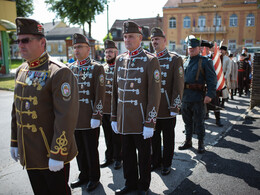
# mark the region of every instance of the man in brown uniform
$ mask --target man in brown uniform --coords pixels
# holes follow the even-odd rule
[[[181,100],[183,92],[184,86],[184,77],[183,62],[181,57],[175,53],[169,52],[166,48],[166,43],[165,33],[161,29],[156,27],[151,30],[151,41],[154,48],[156,52],[156,55],[160,63],[161,73],[161,81],[162,85],[161,92],[161,98],[159,110],[156,125],[156,130],[152,139],[152,169],[156,169],[162,165],[162,169],[161,171],[162,175],[166,175],[170,173],[172,161],[174,153],[174,141],[175,135],[174,130],[176,123],[176,116],[179,112],[181,105]],[[163,134],[163,156],[161,153],[161,131]]]
[[[14,99],[12,111],[11,136],[11,155],[14,160],[19,160],[23,167],[26,167],[33,190],[35,194],[72,194],[68,185],[69,172],[70,166],[69,162],[77,155],[77,150],[74,135],[74,130],[76,126],[79,107],[78,100],[78,91],[77,82],[71,71],[64,64],[54,61],[48,54],[46,50],[46,40],[44,36],[44,30],[41,24],[34,20],[27,18],[17,18],[16,20],[19,49],[22,57],[26,60],[17,70],[15,78],[16,81],[14,93]]]
[[[105,52],[106,60],[107,64],[104,65],[104,67],[106,75],[106,85],[105,100],[103,112],[104,110],[104,112],[102,120],[102,124],[104,132],[105,140],[107,148],[105,154],[105,161],[101,164],[101,168],[106,167],[113,163],[113,160],[115,160],[114,165],[114,169],[120,169],[122,165],[121,160],[122,160],[121,147],[121,135],[114,133],[111,126],[111,122],[110,118],[111,114],[111,104],[112,84],[114,72],[114,68],[116,56],[118,55],[118,51],[116,46],[114,42],[110,40],[106,40],[104,46],[105,44]]]
[[[116,194],[123,194],[138,189],[140,194],[146,194],[149,188],[151,177],[151,138],[153,135],[161,95],[160,90],[161,89],[160,68],[159,63],[157,58],[148,52],[142,49],[141,45],[142,37],[142,29],[135,23],[131,21],[128,21],[123,23],[123,36],[125,45],[128,51],[124,54],[117,56],[113,82],[112,103],[112,127],[114,132],[122,134],[123,167],[124,175],[126,181],[124,187],[116,191]],[[137,159],[136,148],[138,151],[138,165],[137,163]]]
[[[78,187],[84,184],[87,184],[87,191],[92,191],[98,186],[100,177],[99,157],[98,148],[98,142],[103,111],[103,102],[105,91],[105,83],[104,70],[103,66],[94,61],[90,59],[89,55],[90,51],[90,47],[88,39],[84,35],[75,33],[73,36],[73,45],[75,57],[77,58],[77,61],[69,65],[75,76],[77,78],[79,91],[79,101],[80,107],[78,119],[75,134],[76,141],[79,152],[77,159],[78,167],[79,165],[80,174],[77,180],[71,183],[72,188]]]

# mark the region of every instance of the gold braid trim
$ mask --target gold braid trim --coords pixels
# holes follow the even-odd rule
[[[17,126],[20,128],[24,128],[25,127],[29,129],[31,129],[32,132],[37,132],[37,130],[36,125],[32,124],[30,125],[28,122],[26,125],[20,124],[17,122]]]
[[[42,135],[45,145],[46,148],[48,153],[47,156],[48,157],[50,157],[50,149],[47,138],[46,137],[42,127],[39,128],[39,129]]]
[[[67,148],[68,147],[64,147],[68,145],[68,140],[66,138],[65,133],[67,132],[63,131],[61,136],[58,138],[56,140],[57,145],[54,148],[57,150],[55,151],[51,151],[52,154],[57,154],[59,153],[64,156],[67,155],[68,155]]]
[[[21,111],[17,109],[16,110],[17,113],[26,114],[29,116],[31,115],[32,119],[37,119],[37,115],[36,111],[29,111],[31,110],[25,111]]]
[[[14,97],[14,99],[19,99],[20,101],[27,100],[34,102],[33,103],[33,105],[38,105],[38,103],[37,96],[31,97],[33,96],[25,97],[19,96],[15,94]]]

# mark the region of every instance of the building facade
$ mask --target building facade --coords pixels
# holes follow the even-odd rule
[[[215,41],[219,44],[222,40],[224,45],[226,45],[231,52],[240,52],[243,46],[247,47],[260,46],[260,14],[259,3],[255,0],[246,0],[248,1],[240,0],[168,0],[168,1],[163,8],[163,28],[166,34],[169,50],[174,50],[180,53],[184,54],[186,49],[185,38],[189,35],[194,35],[195,37],[210,41]]]

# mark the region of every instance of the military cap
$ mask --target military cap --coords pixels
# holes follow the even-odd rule
[[[16,20],[17,31],[17,35],[25,34],[40,35],[44,36],[44,29],[42,25],[38,22],[35,20],[28,18],[21,17],[17,17]]]
[[[81,34],[77,33],[76,32],[73,36],[73,45],[79,43],[88,43],[86,44],[90,45],[89,42],[88,38],[85,36]]]
[[[201,40],[201,45],[202,47],[206,47],[210,48],[210,43],[206,40]]]
[[[227,51],[227,47],[225,46],[221,46],[220,49],[221,50]]]
[[[200,46],[200,40],[199,40],[195,38],[191,38],[193,39],[189,39],[188,42],[188,48],[194,48]]]
[[[117,48],[114,41],[110,40],[106,40],[104,44],[105,45],[105,49],[113,48],[117,49]]]
[[[127,21],[123,23],[123,34],[132,33],[136,33],[143,34],[142,29],[138,24],[132,21]]]
[[[151,31],[151,38],[156,37],[164,37],[165,39],[165,34],[162,29],[158,27],[154,27]]]

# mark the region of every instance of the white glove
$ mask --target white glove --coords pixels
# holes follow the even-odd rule
[[[19,159],[18,151],[18,147],[11,147],[10,149],[11,157],[17,162]]]
[[[177,113],[173,112],[172,112],[169,114],[173,117],[176,117]]]
[[[154,132],[154,128],[145,127],[144,125],[143,129],[143,133],[144,139],[151,138],[152,137]]]
[[[49,170],[52,171],[56,172],[57,171],[61,170],[64,166],[64,162],[62,161],[55,160],[50,158],[49,161]]]
[[[111,124],[112,130],[113,128],[114,133],[119,134],[117,127],[117,122],[116,121],[112,121]]]
[[[96,128],[100,126],[100,120],[95,119],[91,119],[91,127],[92,129]]]

